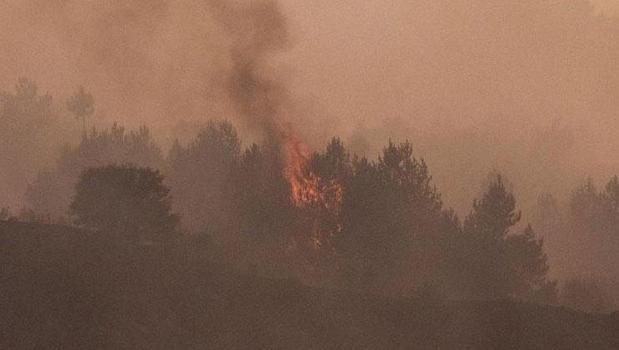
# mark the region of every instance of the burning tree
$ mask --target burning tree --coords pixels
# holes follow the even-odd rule
[[[324,280],[329,280],[337,273],[338,269],[335,250],[333,244],[333,239],[342,232],[341,208],[344,191],[344,184],[350,172],[350,159],[339,139],[333,139],[323,154],[318,153],[310,154],[309,148],[296,137],[288,137],[284,146],[286,164],[284,171],[285,176],[290,185],[291,203],[298,210],[301,230],[295,237],[295,244],[305,260],[300,265],[306,278]]]

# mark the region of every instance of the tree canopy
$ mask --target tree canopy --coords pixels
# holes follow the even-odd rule
[[[163,177],[158,171],[147,168],[140,168],[128,165],[109,165],[101,167],[87,169],[81,174],[70,209],[76,224],[91,229],[105,233],[116,234],[134,241],[144,240],[167,241],[173,237],[178,221],[177,216],[171,213],[171,199],[168,188],[163,185]]]

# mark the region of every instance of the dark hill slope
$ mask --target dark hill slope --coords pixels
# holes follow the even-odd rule
[[[7,349],[391,349],[619,349],[619,320],[616,316],[583,314],[560,308],[509,302],[480,302],[428,304],[395,300],[372,296],[307,288],[292,281],[262,279],[230,273],[189,258],[188,249],[181,246],[171,247],[147,246],[137,247],[111,242],[98,235],[64,227],[0,222],[0,348]]]

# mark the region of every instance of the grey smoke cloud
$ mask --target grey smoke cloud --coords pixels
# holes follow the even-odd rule
[[[269,70],[269,60],[273,54],[291,48],[291,41],[286,17],[281,11],[279,5],[273,1],[262,1],[241,5],[219,0],[208,1],[215,17],[230,35],[232,44],[230,50],[231,67],[226,86],[231,100],[240,114],[249,126],[258,128],[272,137],[276,137],[280,133],[282,124],[286,123],[283,109],[291,103],[285,83]]]
[[[273,73],[267,72],[269,55],[289,47],[286,19],[274,1],[235,2],[231,1],[190,1],[178,2],[163,0],[93,1],[60,0],[56,1],[30,0],[0,3],[0,20],[4,23],[0,46],[6,54],[0,58],[0,85],[10,91],[19,76],[26,76],[38,82],[43,92],[48,91],[54,94],[59,108],[78,85],[84,85],[96,98],[97,119],[94,125],[118,121],[131,127],[147,123],[165,144],[177,136],[169,130],[177,130],[180,121],[204,121],[210,118],[230,118],[257,135],[260,130],[273,129],[266,123],[286,94]],[[56,148],[68,138],[59,136],[57,128],[48,135],[49,148]],[[59,118],[59,129],[72,129],[73,118],[62,112],[66,118]],[[24,186],[13,186],[11,197],[19,198]],[[51,165],[49,161],[31,165],[33,169]]]

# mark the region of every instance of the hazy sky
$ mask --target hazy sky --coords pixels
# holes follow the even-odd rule
[[[618,172],[619,136],[619,39],[619,21],[610,17],[613,10],[619,10],[618,1],[598,0],[595,12],[586,1],[574,0],[468,1],[459,3],[443,0],[338,0],[281,0],[280,4],[289,24],[290,45],[270,57],[265,74],[289,87],[295,109],[289,120],[313,145],[321,145],[329,136],[340,135],[357,151],[373,156],[389,137],[399,140],[409,137],[421,155],[426,156],[447,202],[463,211],[475,195],[484,176],[493,169],[505,172],[525,202],[530,204],[540,191],[564,192],[585,176],[606,177]],[[63,0],[13,0],[0,3],[0,87],[11,89],[18,76],[28,76],[61,101],[81,83],[97,97],[98,124],[116,120],[132,126],[145,123],[153,127],[162,140],[172,137],[179,121],[229,117],[243,130],[249,129],[236,115],[222,87],[230,67],[231,34],[209,13],[208,1],[127,0],[93,1]],[[601,8],[607,17],[598,16]]]
[[[617,14],[619,10],[619,1],[615,0],[592,0],[592,1],[599,9],[608,14]]]
[[[306,64],[294,65],[296,83],[292,84],[326,108],[332,117],[333,128],[359,141],[358,146],[376,150],[388,137],[411,138],[422,154],[426,155],[447,201],[460,208],[467,205],[480,187],[472,179],[479,179],[494,169],[506,172],[525,201],[532,202],[540,191],[565,192],[587,175],[604,178],[619,170],[615,156],[619,150],[619,124],[617,120],[619,83],[617,70],[619,25],[616,21],[598,18],[587,10],[587,2],[525,1],[502,2],[472,1],[457,5],[444,1],[364,1],[362,5],[354,1],[285,2],[304,40],[299,40],[293,55]],[[617,5],[616,1],[601,2],[607,15]]]

